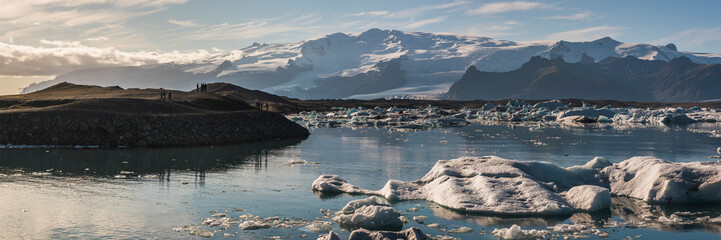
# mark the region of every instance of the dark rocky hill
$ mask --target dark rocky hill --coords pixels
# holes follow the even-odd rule
[[[642,60],[634,57],[608,58],[598,62],[586,60],[576,63],[568,63],[559,58],[551,60],[540,57],[533,57],[519,69],[507,72],[482,72],[471,66],[458,82],[454,83],[446,95],[449,99],[461,100],[517,98],[526,99],[564,99],[568,98],[587,99],[609,99],[627,101],[660,102],[690,102],[721,98],[721,64],[698,64],[683,56],[667,62],[655,60]]]

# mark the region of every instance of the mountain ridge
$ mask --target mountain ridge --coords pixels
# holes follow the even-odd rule
[[[577,62],[573,63],[565,62],[562,58],[548,59],[540,57],[533,57],[519,69],[507,72],[486,72],[470,67],[457,83],[453,84],[445,96],[449,99],[460,100],[517,98],[528,99],[569,98],[598,99],[610,99],[626,101],[659,102],[689,102],[721,98],[721,64],[698,64],[683,55],[668,62],[657,60],[644,60],[629,56],[621,58],[610,57],[598,62],[590,63]]]
[[[317,38],[289,43],[256,44],[198,63],[181,65],[169,64],[129,67],[110,67],[77,71],[60,75],[53,80],[29,86],[23,92],[32,92],[62,81],[83,84],[145,88],[193,89],[198,82],[225,82],[252,89],[304,99],[347,98],[369,99],[419,96],[423,97],[434,96],[447,92],[450,86],[460,78],[470,65],[483,71],[502,72],[518,69],[534,55],[549,59],[561,58],[568,62],[597,61],[612,57],[632,56],[643,59],[668,61],[680,56],[685,56],[695,63],[721,63],[721,54],[702,54],[678,51],[675,45],[661,45],[623,43],[608,37],[586,42],[516,42],[469,35],[429,33],[374,29],[359,33],[336,33]],[[394,67],[383,67],[384,63],[395,63]]]

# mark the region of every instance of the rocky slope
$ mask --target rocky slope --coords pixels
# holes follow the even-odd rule
[[[117,87],[82,86],[66,83],[62,83],[44,90],[30,94],[0,97],[0,145],[41,145],[64,146],[88,145],[104,147],[127,146],[187,146],[228,144],[257,141],[298,138],[306,138],[309,134],[308,130],[279,114],[256,109],[242,101],[236,100],[213,93],[206,93],[171,91],[172,99],[160,100],[160,89],[131,89],[127,90]]]

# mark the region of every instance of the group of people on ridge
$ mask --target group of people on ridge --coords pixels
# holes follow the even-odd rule
[[[160,97],[161,100],[166,100],[166,96],[167,96],[167,100],[171,100],[172,98],[172,92],[170,91],[166,91],[161,88]]]
[[[196,92],[207,92],[207,83],[196,83]]]
[[[260,100],[256,98],[255,101],[256,108],[259,108],[257,109],[263,110],[263,107],[264,105],[267,112],[269,109],[269,103],[267,103],[263,104]]]

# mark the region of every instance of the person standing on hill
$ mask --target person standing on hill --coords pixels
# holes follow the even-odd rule
[[[168,100],[172,100],[172,92],[168,91]]]
[[[196,83],[196,92],[200,92],[200,87],[199,83]]]

